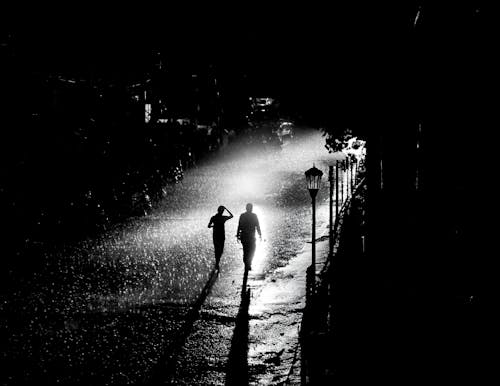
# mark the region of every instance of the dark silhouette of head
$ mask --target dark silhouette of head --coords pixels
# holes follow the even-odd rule
[[[246,207],[246,211],[250,213],[252,212],[253,208],[253,204],[249,203],[247,203]]]
[[[224,206],[219,206],[217,210],[218,214],[219,214],[221,215],[224,211]]]

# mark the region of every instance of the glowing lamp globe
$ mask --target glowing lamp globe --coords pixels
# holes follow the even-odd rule
[[[316,168],[313,164],[313,167],[306,171],[305,174],[307,182],[307,187],[311,195],[311,197],[315,197],[321,185],[321,180],[323,173],[320,169]]]

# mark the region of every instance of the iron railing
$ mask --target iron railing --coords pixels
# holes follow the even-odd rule
[[[365,187],[366,179],[364,178],[357,184],[350,197],[346,198],[335,220],[332,232],[333,236],[331,240],[333,247],[320,272],[316,274],[316,267],[310,266],[307,271],[306,286],[306,303],[300,333],[302,364],[301,368],[302,378],[302,384],[306,385],[319,384],[330,381],[333,374],[328,374],[328,370],[332,365],[324,362],[332,359],[330,355],[317,355],[318,352],[332,351],[330,346],[332,335],[332,317],[334,304],[333,299],[333,292],[334,284],[332,271],[335,265],[335,259],[339,258],[338,253],[344,222],[349,217],[353,201],[357,199],[361,190]]]

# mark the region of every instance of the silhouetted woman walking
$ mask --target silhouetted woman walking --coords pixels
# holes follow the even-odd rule
[[[227,220],[233,218],[233,214],[224,206],[219,206],[216,215],[212,216],[208,225],[208,228],[213,228],[213,236],[214,250],[217,267],[218,266],[223,252],[225,240],[225,227],[224,225]],[[229,216],[223,215],[225,209],[228,212]]]

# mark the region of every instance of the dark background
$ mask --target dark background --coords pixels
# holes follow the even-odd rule
[[[437,69],[417,66],[414,59],[423,57],[415,40],[417,33],[414,24],[419,8],[423,32],[418,32],[418,39],[423,39],[427,56],[435,55],[443,75],[460,83],[461,69],[466,68],[475,61],[466,55],[460,56],[468,44],[487,45],[492,25],[487,19],[492,17],[479,0],[436,5],[430,2],[412,1],[401,4],[366,4],[346,1],[327,5],[273,5],[247,2],[234,6],[189,4],[181,7],[152,5],[129,7],[93,6],[41,7],[4,14],[3,29],[10,32],[20,62],[29,71],[63,72],[85,75],[103,75],[116,78],[137,76],[146,70],[155,51],[162,50],[172,65],[183,66],[193,61],[216,64],[226,76],[243,73],[249,77],[253,93],[279,96],[294,107],[316,116],[325,116],[349,124],[359,116],[358,110],[369,108],[371,113],[381,110],[381,114],[389,113],[387,103],[394,103],[402,95],[407,96],[419,88],[419,77],[425,77]],[[481,38],[476,40],[472,34],[482,33],[478,29],[483,29]]]
[[[7,171],[12,160],[34,157],[36,150],[21,150],[18,145],[26,134],[22,121],[25,102],[35,106],[45,97],[32,94],[34,74],[61,73],[77,76],[128,80],[147,72],[155,52],[160,49],[168,66],[180,68],[196,63],[215,64],[224,84],[232,84],[232,94],[274,96],[280,100],[283,109],[293,112],[305,123],[331,131],[348,126],[368,139],[368,259],[346,266],[346,277],[354,277],[343,294],[343,343],[351,361],[345,365],[346,377],[358,370],[358,363],[380,379],[417,374],[426,381],[433,371],[443,379],[459,380],[463,374],[471,381],[480,373],[484,375],[488,362],[486,348],[493,337],[492,307],[497,281],[494,272],[494,236],[490,222],[496,202],[493,131],[498,127],[495,109],[497,50],[495,14],[481,1],[453,3],[415,1],[397,5],[338,2],[322,6],[310,4],[300,6],[247,3],[236,6],[210,6],[188,5],[181,7],[138,6],[134,8],[83,6],[50,10],[46,8],[3,14],[2,32],[15,50],[15,60],[2,61],[2,166]],[[416,168],[421,172],[420,189],[416,193],[414,182]],[[360,357],[351,343],[355,342],[363,353]],[[417,136],[422,148],[416,152]]]
[[[143,6],[139,7],[70,7],[50,10],[42,7],[39,12],[32,9],[15,14],[7,23],[7,27],[12,33],[21,63],[29,70],[89,74],[104,74],[111,77],[131,76],[145,70],[154,50],[165,51],[171,62],[183,65],[193,60],[217,63],[226,74],[244,72],[250,79],[256,93],[271,94],[289,99],[298,106],[314,108],[321,113],[344,115],[344,110],[354,110],[383,90],[373,88],[390,84],[408,75],[407,51],[411,49],[408,44],[418,4],[410,1],[404,6],[370,5],[347,2],[340,2],[330,5],[274,5],[254,3],[243,3],[237,6],[203,6],[195,5],[180,7]]]

